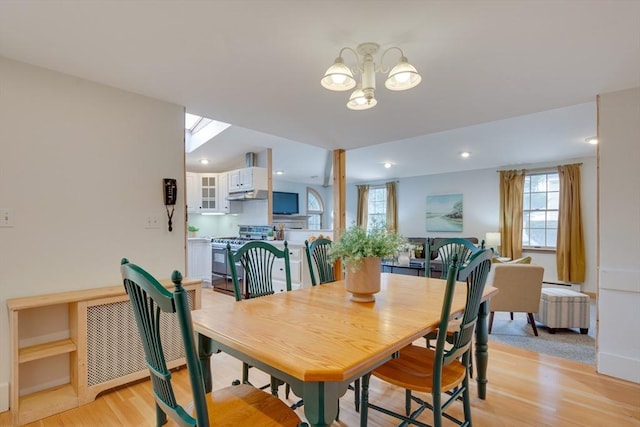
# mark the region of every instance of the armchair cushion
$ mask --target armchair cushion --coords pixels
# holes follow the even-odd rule
[[[542,266],[527,264],[508,263],[504,264],[494,264],[489,278],[486,282],[499,289],[499,292],[490,300],[490,312],[498,311],[517,312],[534,313],[538,312],[540,301],[544,269]]]
[[[498,258],[496,257],[492,258],[492,263],[497,264],[531,264],[531,256],[525,256],[527,257],[522,257],[514,260],[508,261],[502,261]]]

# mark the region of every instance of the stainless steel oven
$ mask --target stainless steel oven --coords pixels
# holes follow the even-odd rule
[[[233,284],[231,277],[231,267],[228,262],[227,247],[228,244],[234,253],[247,242],[253,240],[261,240],[266,239],[267,233],[273,229],[271,226],[263,226],[241,225],[239,228],[239,237],[225,237],[213,238],[211,242],[212,252],[212,282],[214,289],[222,292],[234,294]],[[242,294],[247,291],[243,289],[244,279],[244,270],[240,264],[236,263]]]
[[[233,294],[234,292],[231,274],[231,266],[229,265],[227,251],[227,243],[231,246],[232,251],[237,250],[245,242],[235,238],[218,238],[212,240],[211,246],[212,250],[212,284],[215,290]],[[243,282],[244,276],[243,268],[238,262],[236,266],[238,273],[239,280]]]

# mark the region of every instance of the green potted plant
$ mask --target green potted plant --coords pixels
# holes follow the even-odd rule
[[[386,258],[394,256],[400,246],[407,243],[406,239],[397,233],[386,229],[383,224],[374,223],[369,230],[355,224],[339,234],[338,239],[331,245],[330,256],[332,260],[342,259],[346,268],[345,287],[352,295],[351,300],[359,302],[370,302],[375,300],[374,294],[380,291],[381,258]]]
[[[189,225],[188,228],[189,237],[196,237],[196,232],[200,231],[198,230],[200,229],[194,226]]]

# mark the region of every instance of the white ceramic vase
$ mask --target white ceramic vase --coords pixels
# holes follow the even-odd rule
[[[364,258],[360,268],[356,271],[349,267],[346,268],[345,285],[345,289],[352,294],[351,300],[357,302],[373,302],[375,299],[375,294],[380,291],[381,258],[377,257]]]
[[[399,252],[398,257],[398,265],[401,266],[409,266],[410,264],[410,254],[409,250],[404,252]]]

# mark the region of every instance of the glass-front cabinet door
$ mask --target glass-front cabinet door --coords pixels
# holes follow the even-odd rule
[[[218,207],[217,190],[217,184],[218,174],[200,174],[201,188],[201,203],[202,211],[217,211]]]

